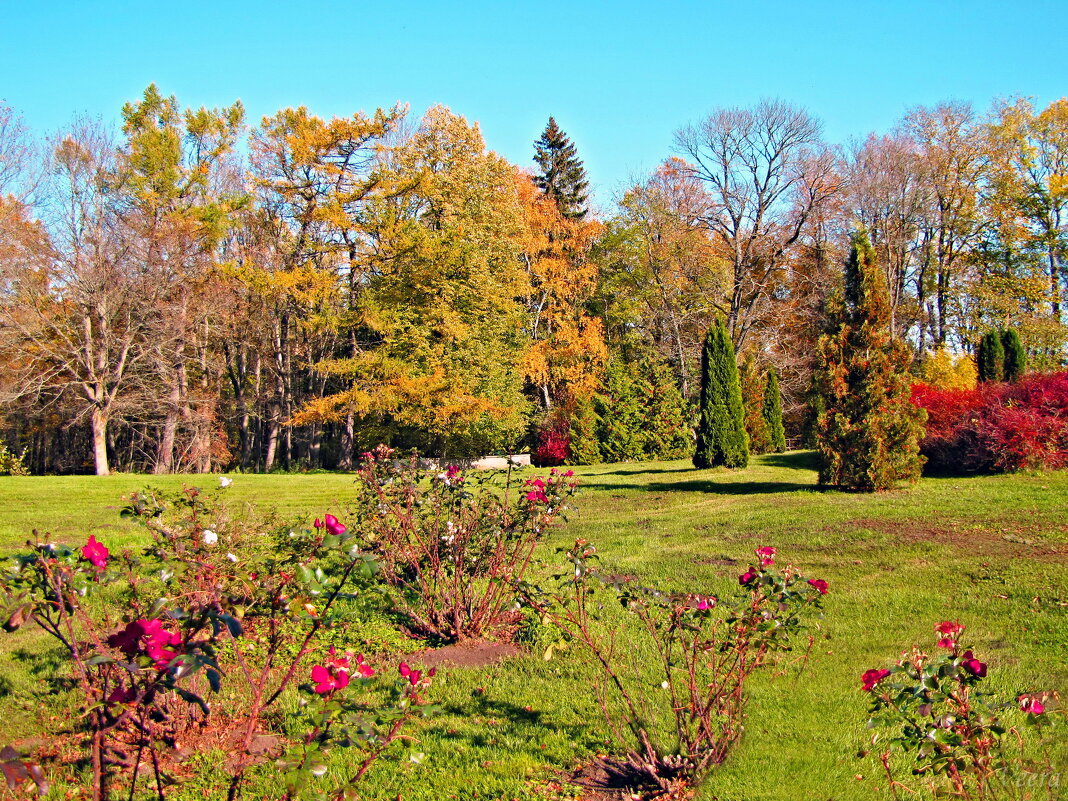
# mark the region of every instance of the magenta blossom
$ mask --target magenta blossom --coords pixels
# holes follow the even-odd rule
[[[1035,715],[1039,715],[1044,713],[1045,709],[1044,705],[1039,698],[1026,695],[1022,695],[1017,698],[1021,711]]]
[[[87,544],[81,548],[82,557],[96,567],[101,569],[105,568],[109,554],[109,550],[102,544],[96,540],[94,535],[90,535]]]
[[[810,579],[806,582],[816,589],[822,595],[828,594],[828,584],[825,580],[819,579]]]
[[[968,650],[963,654],[961,664],[964,670],[975,678],[985,678],[987,671],[987,665],[974,658],[972,651]]]
[[[412,687],[418,686],[422,677],[422,672],[411,668],[406,662],[401,662],[398,667],[401,677],[407,679]],[[427,674],[427,678],[432,678],[436,673],[436,668],[431,668]]]
[[[350,680],[347,669],[339,667],[335,664],[313,666],[311,673],[311,679],[315,683],[314,690],[317,694],[324,695],[332,693],[347,686]]]
[[[877,684],[890,675],[891,671],[886,669],[871,669],[862,674],[862,689],[866,692],[871,692]]]
[[[774,558],[777,552],[777,548],[770,546],[763,546],[756,549],[755,553],[760,557],[760,563],[761,567],[767,567],[774,564]]]
[[[154,667],[158,670],[164,670],[177,655],[176,648],[182,644],[182,637],[177,633],[164,629],[160,619],[139,619],[131,622],[121,631],[109,636],[106,641],[108,645],[119,649],[130,659],[142,653],[153,660]]]
[[[460,476],[461,470],[460,466],[453,464],[447,467],[445,472],[447,481],[451,482],[456,480]]]
[[[952,638],[946,637],[941,639],[937,643],[937,647],[942,648],[948,650],[953,650],[956,646],[956,642]]]
[[[746,572],[739,576],[738,580],[740,585],[745,586],[749,585],[756,577],[756,573],[753,568],[749,568]]]
[[[942,621],[935,625],[934,629],[936,633],[941,634],[947,638],[957,638],[964,630],[964,626],[954,621]]]
[[[343,524],[332,514],[326,514],[323,521],[316,517],[313,525],[316,529],[325,528],[330,535],[337,536],[341,536],[347,531],[347,527]]]
[[[711,609],[716,605],[717,601],[716,597],[712,596],[706,597],[697,597],[696,599],[695,608],[699,610],[707,610]]]

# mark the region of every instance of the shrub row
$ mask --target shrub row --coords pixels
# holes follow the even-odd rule
[[[912,385],[911,403],[928,411],[927,431],[920,447],[930,470],[935,472],[968,473],[1011,471],[1025,469],[1055,469],[1068,466],[1068,372],[1029,376],[1012,383],[982,383],[970,390],[941,390],[922,383]]]

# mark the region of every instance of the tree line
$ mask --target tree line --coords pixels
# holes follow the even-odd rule
[[[0,436],[36,472],[139,470],[158,472],[352,467],[359,453],[380,442],[450,457],[525,450],[543,431],[570,429],[581,460],[681,455],[691,446],[703,341],[718,319],[760,404],[769,371],[781,385],[787,434],[797,437],[811,417],[807,403],[828,297],[840,284],[854,229],[865,230],[889,291],[889,334],[918,375],[969,357],[989,331],[1017,330],[1031,367],[1050,370],[1065,364],[1068,231],[1068,99],[1039,110],[1023,99],[1000,102],[983,115],[959,102],[912,110],[891,132],[833,148],[810,113],[779,100],[719,110],[677,132],[674,154],[604,210],[590,208],[588,181],[577,148],[553,118],[534,144],[531,170],[488,152],[478,126],[440,106],[413,121],[403,107],[327,120],[302,108],[282,110],[249,127],[240,102],[222,109],[187,109],[152,86],[123,108],[121,133],[84,120],[46,141],[30,135],[13,109],[0,108]]]

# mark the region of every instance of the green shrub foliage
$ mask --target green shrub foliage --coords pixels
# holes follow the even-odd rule
[[[1026,370],[1027,355],[1018,332],[1014,329],[1009,329],[1001,332],[1001,343],[1004,355],[1003,366],[1003,378],[1007,381],[1014,381],[1021,377]]]
[[[567,463],[574,465],[586,465],[599,463],[601,459],[600,447],[597,437],[597,431],[599,419],[595,411],[592,399],[588,398],[580,398],[575,401],[569,424],[570,437],[569,452]]]
[[[693,431],[687,406],[671,367],[661,360],[650,359],[643,362],[643,372],[646,377],[643,387],[647,393],[645,404],[646,415],[645,426],[645,458],[650,459],[677,459],[693,456]]]
[[[770,452],[772,446],[769,429],[763,413],[765,401],[765,381],[751,353],[744,360],[740,369],[740,383],[744,409],[745,430],[749,440],[750,453],[759,454]]]
[[[892,488],[897,482],[918,480],[923,461],[918,451],[926,414],[909,402],[909,353],[905,344],[891,338],[889,329],[890,307],[885,275],[878,265],[866,232],[855,233],[852,251],[845,265],[845,293],[833,293],[827,304],[827,328],[817,345],[817,366],[814,379],[824,406],[817,417],[817,445],[820,457],[820,483],[852,490],[872,491]]]
[[[1005,355],[1001,337],[997,331],[990,331],[981,338],[978,348],[977,361],[979,382],[996,382],[1004,379]]]
[[[769,435],[772,452],[781,453],[786,450],[786,442],[782,414],[782,404],[780,388],[776,369],[772,366],[768,370],[764,389],[763,406],[763,416]]]
[[[738,371],[732,342],[722,320],[718,318],[706,337],[702,354],[702,367],[696,449],[693,459],[694,466],[700,469],[716,466],[745,467],[748,463],[749,450],[744,425],[744,415]]]
[[[620,358],[616,357],[609,362],[603,380],[603,390],[595,397],[594,405],[597,416],[597,436],[604,462],[612,462],[641,460],[645,453],[645,417],[644,398],[648,395],[644,379]]]

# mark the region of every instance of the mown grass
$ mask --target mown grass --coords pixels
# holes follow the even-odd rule
[[[1006,694],[1025,689],[1068,690],[1068,473],[925,479],[912,488],[872,496],[818,491],[810,453],[760,457],[746,471],[696,471],[683,462],[594,466],[579,471],[583,486],[572,521],[552,534],[541,554],[551,564],[554,548],[580,536],[597,544],[606,569],[666,588],[727,595],[758,544],[776,545],[783,559],[832,584],[816,645],[803,668],[759,675],[752,686],[747,732],[727,762],[715,771],[697,797],[708,800],[863,799],[886,797],[877,763],[858,756],[872,734],[864,729],[867,699],[859,690],[860,672],[886,664],[913,643],[931,645],[934,622],[955,618],[968,626],[968,637],[990,664],[989,686]],[[590,689],[595,674],[579,652],[570,649],[547,662],[536,652],[489,668],[445,670],[434,688],[444,712],[413,731],[416,741],[400,746],[370,772],[364,797],[412,800],[574,798],[576,792],[560,785],[563,772],[605,749],[605,728]],[[81,543],[90,532],[113,543],[137,544],[144,535],[117,517],[120,495],[148,484],[177,488],[194,478],[121,476],[105,478],[0,478],[0,548],[10,553],[34,526],[62,541]],[[0,642],[0,713],[13,740],[48,728],[48,712],[63,718],[63,703],[47,691],[61,665],[56,654],[35,655],[40,639],[21,632]],[[351,485],[351,476],[237,476],[227,498],[277,507],[283,516],[306,519],[328,508],[339,508]],[[180,798],[217,798],[223,789],[222,752],[210,751],[197,756],[198,774],[181,787]],[[280,785],[274,769],[266,764],[256,778],[254,797],[276,798]],[[1054,766],[1068,785],[1068,746],[1061,746]],[[354,624],[346,634],[357,644],[366,633]],[[650,693],[659,691],[650,673]]]

